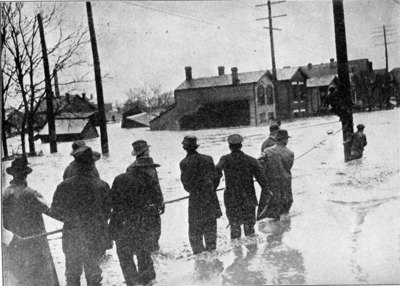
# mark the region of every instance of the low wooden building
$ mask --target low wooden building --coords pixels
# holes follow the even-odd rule
[[[99,137],[98,133],[95,126],[94,119],[95,112],[89,112],[85,113],[63,113],[55,117],[56,139],[57,142],[70,142],[78,140],[84,140]],[[50,139],[48,131],[48,123],[42,129],[35,137],[35,139],[40,139],[44,143],[50,142]]]
[[[130,128],[149,127],[150,125],[150,121],[154,119],[156,117],[146,112],[143,112],[141,113],[129,116],[125,118],[123,127],[121,128]]]

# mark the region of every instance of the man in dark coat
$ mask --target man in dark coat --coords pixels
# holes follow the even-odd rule
[[[291,184],[292,179],[291,170],[294,160],[294,153],[287,148],[286,147],[289,138],[287,130],[278,130],[277,137],[277,143],[273,146],[264,150],[263,152],[263,156],[259,159],[264,167],[265,173],[267,178],[268,186],[265,190],[262,190],[258,210],[257,219],[261,219],[267,217],[279,220],[282,214],[287,214],[289,211],[293,202]]]
[[[116,242],[117,250],[121,268],[127,285],[129,286],[141,283],[146,284],[156,277],[151,254],[154,242],[151,238],[154,232],[154,221],[158,220],[159,216],[164,210],[164,206],[163,197],[158,185],[154,180],[152,174],[152,169],[160,166],[153,162],[152,158],[148,157],[139,157],[127,170],[126,172],[117,176],[114,180],[111,191],[112,209],[112,214],[110,224],[112,236]],[[136,266],[132,255],[137,255],[138,266]]]
[[[222,171],[224,171],[225,176],[226,188],[224,194],[224,201],[227,215],[231,229],[231,240],[241,236],[241,225],[244,224],[244,232],[246,236],[254,234],[254,226],[256,221],[255,210],[258,203],[255,191],[253,178],[255,177],[262,189],[266,189],[266,180],[260,163],[254,158],[242,152],[241,150],[243,138],[237,134],[233,134],[228,137],[228,141],[231,152],[230,154],[222,156],[216,167],[218,177],[222,178]]]
[[[367,140],[366,136],[363,132],[365,127],[363,124],[358,124],[357,127],[357,132],[354,133],[351,139],[351,160],[362,158],[363,154],[364,148],[367,144]]]
[[[16,243],[15,238],[23,238],[40,234],[46,232],[42,214],[48,212],[48,207],[40,193],[28,187],[27,181],[27,177],[32,171],[25,157],[17,157],[5,171],[13,177],[13,179],[5,190],[2,199],[3,207],[2,211],[4,228],[12,232],[14,236],[14,243],[11,243],[8,248],[3,248],[3,264],[5,273],[10,274],[4,277],[4,281],[5,285],[28,285],[37,286],[41,285],[56,286],[59,284],[48,242],[46,237],[42,237],[26,240],[17,239],[18,243]],[[13,277],[15,281],[9,281],[8,277]]]
[[[63,177],[63,181],[64,180],[76,174],[78,168],[78,164],[75,159],[68,165],[64,171]],[[79,140],[72,143],[72,150],[70,154],[70,155],[75,157],[76,151],[80,148],[86,145],[85,141],[81,140]],[[98,177],[99,178],[100,176],[94,161],[92,171],[94,176]],[[93,151],[95,161],[99,160],[101,156],[101,154],[95,151]]]
[[[217,233],[217,220],[222,214],[216,192],[216,174],[214,162],[211,156],[200,154],[196,151],[198,147],[196,136],[185,136],[183,142],[183,149],[187,151],[187,155],[180,163],[181,177],[181,181],[185,189],[189,194],[189,207],[188,211],[189,227],[189,238],[193,253],[196,254],[206,251],[210,251],[216,249]]]
[[[279,129],[280,128],[278,124],[276,123],[272,123],[269,128],[270,132],[268,139],[264,141],[261,147],[261,151],[262,153],[264,149],[271,147],[276,144],[276,136],[277,132]]]
[[[166,209],[163,203],[159,213],[154,215],[152,220],[151,233],[150,237],[148,238],[152,240],[151,252],[158,251],[160,248],[159,244],[159,240],[161,236],[161,214],[163,214]],[[139,158],[147,157],[151,158],[150,155],[150,151],[149,146],[145,140],[140,139],[133,142],[132,144],[133,150],[131,153],[132,156],[136,156],[136,160]],[[149,166],[146,168],[146,172],[151,176],[152,181],[152,185],[162,197],[162,192],[160,187],[158,175],[155,167]],[[127,172],[130,173],[130,169],[135,167],[135,162],[128,166]]]
[[[109,241],[108,232],[108,226],[107,222],[111,213],[110,194],[110,190],[108,184],[95,176],[93,173],[94,156],[91,148],[87,146],[83,146],[76,150],[75,157],[77,164],[76,174],[59,184],[54,194],[50,213],[54,217],[64,222],[63,233],[63,250],[65,255],[66,265],[66,278],[68,286],[75,285],[80,285],[80,278],[84,267],[87,284],[92,286],[97,285],[101,285],[102,275],[102,271],[99,265],[101,257],[108,246]]]

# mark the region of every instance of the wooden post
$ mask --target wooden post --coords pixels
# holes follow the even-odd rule
[[[100,63],[98,52],[95,32],[93,20],[92,8],[90,2],[86,2],[86,6],[88,19],[89,30],[91,42],[93,58],[94,66],[95,77],[97,97],[98,107],[98,116],[100,123],[101,142],[102,154],[105,155],[109,155],[108,141],[106,121],[103,93],[101,74]]]
[[[51,79],[50,75],[49,64],[47,54],[47,49],[46,45],[44,32],[42,18],[40,14],[38,14],[37,17],[40,36],[42,49],[45,80],[46,101],[47,105],[47,120],[49,128],[49,132],[50,152],[53,153],[57,152],[56,134],[55,125],[55,121],[53,107],[53,96],[51,84]]]
[[[342,123],[342,130],[344,145],[344,154],[345,162],[351,161],[351,143],[350,141],[353,134],[353,127],[352,104],[350,86],[348,63],[347,50],[343,4],[343,0],[333,0],[333,5],[334,21],[336,46],[337,62],[339,85],[339,94],[341,98],[343,108],[341,114],[340,119]]]

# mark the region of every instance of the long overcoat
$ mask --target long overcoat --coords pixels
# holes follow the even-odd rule
[[[292,179],[291,170],[294,160],[294,153],[284,146],[278,143],[278,144],[264,150],[263,156],[259,159],[264,168],[268,184],[268,189],[262,191],[260,198],[257,215],[258,219],[267,217],[274,218],[281,214],[285,211],[285,206],[289,206],[293,201],[291,183]],[[273,195],[271,199],[269,190]]]
[[[158,239],[154,233],[158,231],[159,211],[163,206],[163,196],[159,186],[158,180],[155,180],[153,167],[129,167],[126,172],[117,176],[114,180],[111,190],[112,214],[110,222],[110,226],[112,235],[115,240],[121,240],[132,248],[135,253],[143,249],[153,251]]]
[[[180,162],[181,180],[185,190],[189,193],[189,205],[188,212],[189,222],[200,220],[206,220],[218,218],[222,216],[221,210],[216,192],[217,178],[214,162],[211,156],[200,154],[197,152],[189,154]]]
[[[274,146],[277,142],[276,138],[275,137],[270,135],[267,140],[264,141],[261,147],[261,152],[265,151],[264,150],[264,149]]]
[[[55,218],[64,222],[63,231],[63,249],[65,253],[76,250],[77,251],[81,250],[97,252],[104,252],[109,246],[108,220],[111,212],[110,197],[110,189],[107,183],[93,175],[91,166],[85,165],[78,165],[76,172],[72,177],[68,178],[58,185],[53,197],[51,209],[51,215]]]
[[[48,286],[59,285],[48,242],[46,237],[42,237],[21,242],[17,247],[10,247],[3,249],[4,253],[9,259],[3,261],[5,269],[9,270],[19,281],[20,285],[43,285]],[[4,227],[20,237],[27,237],[47,232],[46,231],[42,214],[49,209],[44,202],[40,193],[24,185],[19,185],[11,184],[5,191],[3,198],[3,221]],[[7,281],[4,281],[7,286]]]
[[[226,213],[229,220],[238,220],[242,222],[250,217],[250,215],[242,211],[257,206],[258,203],[255,191],[253,178],[255,178],[260,185],[262,189],[266,189],[266,179],[260,164],[256,159],[238,150],[239,151],[233,151],[229,154],[222,156],[216,166],[217,174],[220,179],[222,176],[222,171],[224,171],[226,188],[224,194],[224,201],[226,209]]]

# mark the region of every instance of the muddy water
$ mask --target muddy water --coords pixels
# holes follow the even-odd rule
[[[309,153],[296,160],[292,171],[294,200],[290,217],[278,222],[264,220],[257,223],[255,237],[230,242],[227,218],[223,216],[218,222],[218,251],[193,256],[188,242],[187,229],[187,200],[168,205],[162,219],[161,251],[153,256],[157,274],[156,285],[209,285],[290,284],[379,284],[400,283],[400,219],[399,188],[400,184],[399,143],[399,109],[388,111],[354,114],[354,123],[365,123],[368,143],[362,160],[344,163],[341,133],[327,135],[332,131],[340,130],[341,126],[335,117],[313,118],[283,124],[292,137],[288,146],[297,157],[312,149]],[[229,134],[239,133],[245,137],[243,151],[252,156],[258,157],[260,145],[267,135],[266,127],[232,128],[205,130],[190,132],[151,132],[146,129],[124,130],[115,125],[109,125],[110,157],[97,162],[101,177],[110,184],[115,176],[120,173],[132,162],[130,143],[139,138],[146,139],[152,145],[151,154],[156,162],[160,164],[159,172],[160,182],[166,201],[187,195],[181,186],[179,179],[179,162],[185,155],[180,143],[185,135],[194,134],[199,138],[199,152],[211,155],[216,163],[221,156],[229,152],[225,140]],[[56,186],[60,182],[63,170],[70,160],[70,144],[59,144],[59,154],[47,155],[48,145],[37,146],[45,151],[45,157],[31,159],[31,167],[35,170],[29,178],[30,186],[42,192],[50,203]],[[104,285],[123,285],[123,278],[114,249],[108,251],[102,264]],[[61,250],[61,242],[57,235],[51,237],[50,243],[61,284],[64,285],[64,257]],[[55,230],[62,224],[46,217],[47,230]],[[98,140],[90,140],[88,145],[100,150]],[[222,191],[218,195],[222,204]]]

